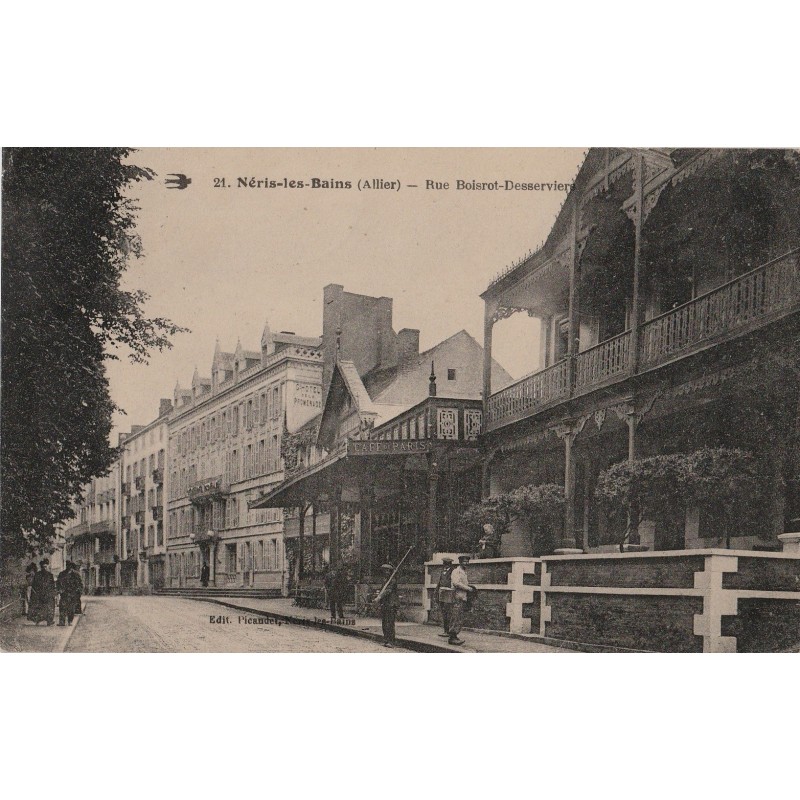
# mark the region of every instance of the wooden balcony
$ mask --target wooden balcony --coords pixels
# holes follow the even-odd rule
[[[638,332],[638,372],[644,372],[753,331],[800,309],[800,251],[793,251],[730,281],[684,304],[642,324]],[[529,375],[489,397],[485,431],[491,431],[533,415],[564,400],[622,381],[632,374],[632,336],[630,330],[575,355],[573,368],[568,359]]]
[[[642,369],[662,364],[678,356],[682,357],[695,350],[766,324],[797,306],[800,299],[800,254],[796,251],[747,273],[727,283],[643,324],[640,330],[640,365]]]
[[[491,430],[532,415],[543,409],[569,397],[569,361],[565,359],[556,364],[527,376],[500,391],[489,398],[487,414],[487,429]]]
[[[578,393],[610,383],[620,379],[630,371],[630,344],[631,336],[630,332],[625,332],[601,343],[578,354],[576,358],[576,367],[575,388]]]

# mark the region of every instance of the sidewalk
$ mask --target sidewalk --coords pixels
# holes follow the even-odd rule
[[[447,639],[438,635],[442,629],[438,626],[409,622],[396,622],[397,646],[420,652],[523,653],[568,653],[576,651],[544,644],[532,636],[506,636],[466,629],[462,631],[461,638],[466,641],[464,646],[448,645]],[[317,626],[327,631],[379,641],[383,641],[380,619],[372,617],[347,618],[355,624],[331,624],[327,609],[312,609],[295,606],[289,598],[273,599],[237,598],[213,599],[197,597],[204,602],[211,602],[244,612],[248,612],[276,618],[288,623]]]
[[[55,611],[55,622],[51,627],[41,622],[38,626],[29,621],[19,613],[19,603],[14,603],[12,607],[4,609],[0,615],[0,652],[64,652],[70,637],[81,619],[82,614],[75,617],[71,626],[58,626],[58,610]]]

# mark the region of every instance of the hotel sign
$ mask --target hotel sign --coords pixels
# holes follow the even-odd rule
[[[376,456],[391,455],[401,455],[419,453],[427,453],[430,448],[430,442],[426,440],[369,440],[365,441],[347,440],[347,455],[372,455]]]

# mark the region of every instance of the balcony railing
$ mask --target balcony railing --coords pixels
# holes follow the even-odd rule
[[[114,521],[107,519],[90,524],[89,532],[95,535],[102,535],[104,534],[111,535],[116,533]]]
[[[193,502],[198,503],[209,502],[214,499],[224,497],[229,494],[229,486],[224,481],[222,476],[215,477],[193,482],[188,487],[187,492],[189,499]]]
[[[640,330],[640,365],[650,367],[669,360],[676,354],[682,354],[708,341],[762,324],[771,317],[797,304],[799,298],[800,276],[798,269],[798,253],[796,252],[770,262],[643,324]]]
[[[93,554],[93,563],[97,565],[106,565],[115,563],[114,560],[115,552],[112,550],[101,550]]]
[[[564,359],[556,364],[525,377],[490,397],[488,405],[487,424],[491,427],[527,417],[532,413],[554,402],[567,397],[569,393],[568,372],[568,361]]]
[[[576,390],[581,391],[601,385],[627,373],[630,368],[630,332],[625,332],[601,343],[578,354],[576,361]]]
[[[641,325],[638,338],[638,371],[647,370],[767,324],[800,306],[800,251],[792,251]],[[566,359],[524,378],[489,397],[486,430],[492,430],[530,416],[554,403],[624,379],[631,374],[633,341],[628,331],[578,354],[574,360],[574,385],[570,387],[570,360]]]

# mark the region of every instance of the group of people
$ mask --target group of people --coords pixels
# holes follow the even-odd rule
[[[465,567],[471,559],[468,555],[460,555],[456,567],[451,557],[443,557],[443,568],[437,586],[436,596],[440,608],[444,632],[438,635],[447,637],[449,644],[460,646],[466,644],[460,637],[466,613],[471,609],[477,589],[469,583]],[[394,648],[396,639],[395,629],[398,610],[400,605],[398,580],[392,563],[385,563],[380,567],[385,583],[374,599],[380,608],[384,646]],[[345,604],[349,587],[349,577],[346,565],[340,565],[328,571],[325,583],[332,621],[343,618]]]
[[[43,558],[38,565],[33,561],[26,568],[26,583],[21,592],[22,610],[27,619],[37,625],[44,621],[48,626],[54,624],[56,603],[59,609],[59,626],[71,625],[76,614],[81,614],[81,596],[84,588],[77,564],[67,560],[65,569],[55,579],[50,569],[49,559]]]
[[[444,632],[438,635],[447,637],[450,645],[462,646],[466,643],[460,637],[466,613],[471,609],[476,593],[476,587],[470,584],[467,577],[466,566],[470,560],[469,555],[460,555],[458,559],[458,566],[454,566],[453,558],[447,557],[443,558],[443,568],[437,586],[437,599],[440,607]],[[387,563],[380,566],[386,583],[378,595],[378,602],[381,608],[382,626],[385,646],[392,647],[395,642],[395,626],[399,601],[398,581],[392,564]]]

